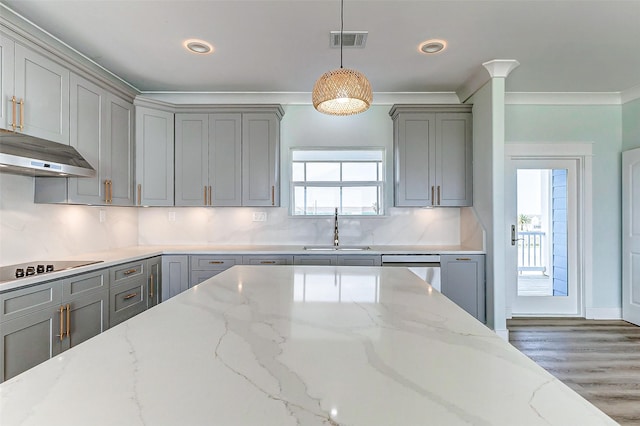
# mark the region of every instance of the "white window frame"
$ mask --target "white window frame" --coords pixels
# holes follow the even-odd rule
[[[290,150],[289,174],[290,172],[290,186],[289,190],[290,194],[290,216],[297,218],[315,218],[331,216],[333,214],[296,214],[295,209],[295,190],[299,187],[335,187],[339,188],[358,187],[376,187],[378,194],[378,214],[347,214],[345,216],[363,218],[379,218],[385,215],[386,153],[385,147],[323,147],[319,148],[311,147],[295,147]],[[340,179],[342,179],[342,163],[368,163],[377,162],[381,164],[377,169],[379,180],[375,181],[295,181],[293,178],[293,167],[294,163],[299,162],[293,159],[295,151],[372,151],[380,154],[380,160],[362,159],[355,160],[351,159],[339,160],[323,159],[300,161],[306,163],[336,163],[340,164]],[[342,211],[342,191],[340,191],[340,200],[339,213],[344,214]]]

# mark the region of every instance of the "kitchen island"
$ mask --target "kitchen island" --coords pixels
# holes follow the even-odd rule
[[[284,266],[236,266],[0,385],[0,424],[7,425],[297,425],[343,424],[348,425],[603,425],[616,423],[405,268]]]

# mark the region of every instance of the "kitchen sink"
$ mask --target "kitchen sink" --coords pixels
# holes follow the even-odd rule
[[[368,246],[343,246],[321,245],[316,246],[305,246],[303,250],[310,251],[363,251],[372,249]]]

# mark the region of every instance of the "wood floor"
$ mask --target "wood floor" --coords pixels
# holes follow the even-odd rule
[[[509,319],[507,323],[510,334],[510,342],[522,352],[622,425],[640,425],[640,328],[623,321],[613,321],[551,318],[537,319]]]

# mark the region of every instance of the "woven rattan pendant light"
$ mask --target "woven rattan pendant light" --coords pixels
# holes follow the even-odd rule
[[[351,115],[360,113],[365,111],[370,107],[373,98],[370,84],[365,75],[356,70],[343,68],[342,63],[343,52],[344,0],[341,0],[341,19],[340,42],[340,68],[324,73],[315,83],[312,94],[312,101],[315,109],[323,113],[333,115]]]

